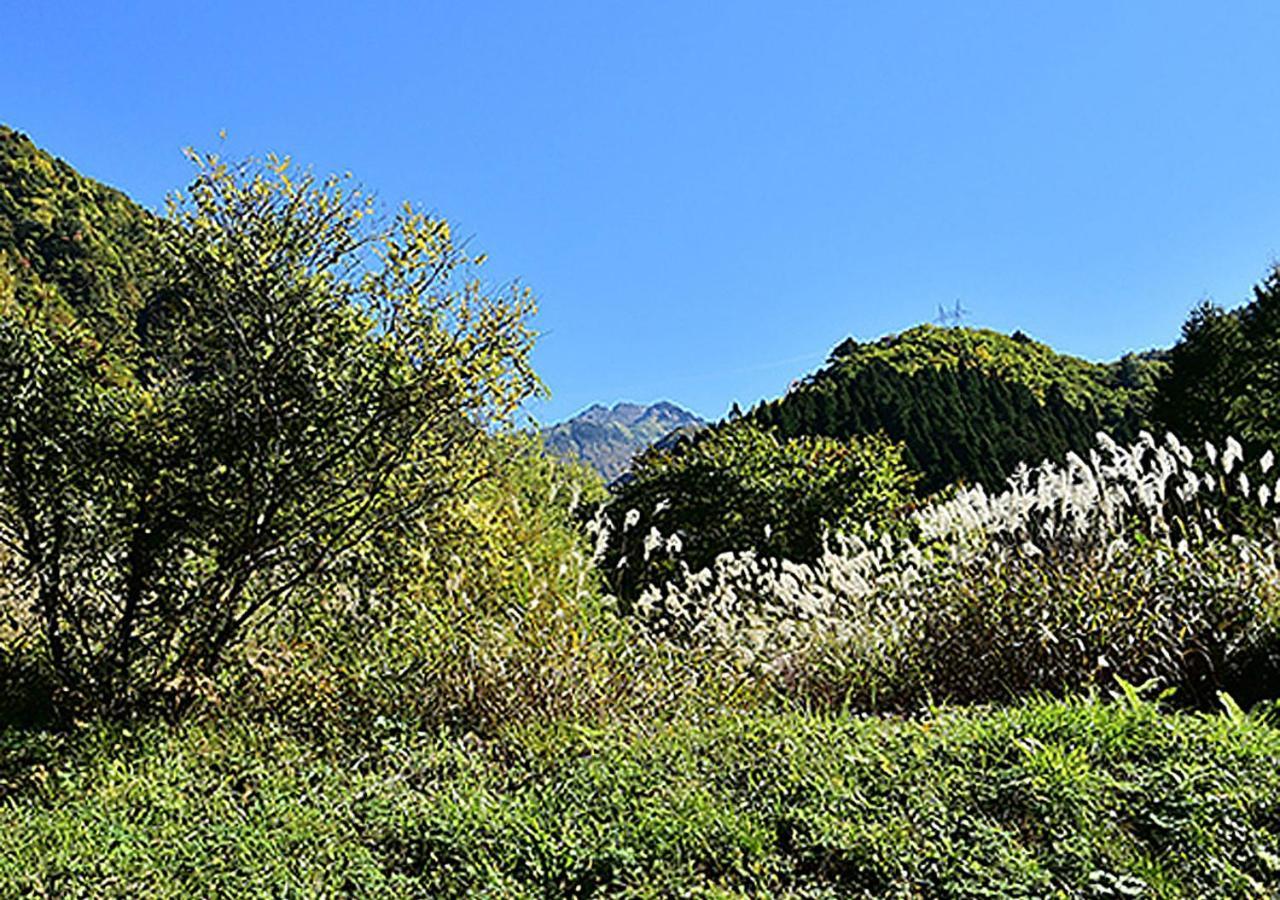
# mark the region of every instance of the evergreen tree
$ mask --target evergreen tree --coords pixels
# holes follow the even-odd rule
[[[1181,340],[1170,352],[1168,373],[1159,383],[1154,415],[1164,427],[1188,439],[1219,439],[1241,421],[1238,409],[1245,404],[1245,387],[1250,378],[1251,356],[1240,313],[1228,313],[1214,304],[1206,302],[1195,308],[1183,327]],[[1254,320],[1253,332],[1259,331],[1263,317]]]

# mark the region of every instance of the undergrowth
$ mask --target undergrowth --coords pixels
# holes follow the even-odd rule
[[[1253,897],[1280,892],[1280,731],[1263,710],[1171,714],[1133,692],[1115,699],[1030,700],[1007,708],[938,708],[915,718],[739,713],[649,727],[593,729],[569,724],[512,728],[501,740],[415,731],[386,722],[359,756],[302,737],[272,723],[205,719],[174,728],[93,726],[61,748],[11,730],[0,737],[4,759],[26,755],[24,775],[0,774],[0,881],[9,896],[502,896]]]
[[[831,535],[824,553],[812,564],[764,557],[751,550],[720,555],[711,566],[647,588],[634,602],[636,617],[650,633],[684,646],[714,650],[725,672],[746,669],[797,704],[909,710],[929,701],[976,702],[1004,700],[1034,691],[1065,692],[1125,679],[1174,687],[1182,701],[1204,705],[1223,687],[1260,699],[1280,692],[1280,545],[1273,516],[1280,488],[1270,453],[1247,466],[1235,441],[1221,453],[1209,445],[1199,459],[1172,435],[1160,442],[1145,434],[1138,443],[1124,448],[1104,437],[1087,460],[1071,454],[1065,464],[1022,469],[1003,493],[989,494],[979,486],[922,507],[896,529]],[[661,554],[672,537],[656,534],[646,545]],[[600,545],[614,541],[598,519]]]
[[[498,476],[418,538],[386,542],[386,558],[307,605],[308,614],[264,620],[240,660],[210,685],[200,712],[181,724],[61,721],[55,728],[9,715],[0,729],[0,896],[310,896],[1255,897],[1280,893],[1280,735],[1273,703],[1245,712],[1217,689],[1265,648],[1275,612],[1274,561],[1266,535],[1226,534],[1194,505],[1181,512],[1203,532],[1184,539],[1134,522],[1133,507],[1053,506],[1063,487],[1039,489],[1035,480],[1001,498],[965,493],[922,515],[914,543],[848,538],[835,562],[808,568],[735,556],[667,588],[648,616],[627,614],[607,595],[575,516],[595,488],[578,474],[522,450]],[[723,606],[699,606],[709,584],[738,591]],[[7,663],[31,661],[21,640],[9,640]],[[8,667],[37,686],[39,668]]]

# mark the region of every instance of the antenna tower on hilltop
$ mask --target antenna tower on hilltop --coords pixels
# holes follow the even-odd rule
[[[953,306],[950,310],[939,304],[938,309],[938,315],[934,323],[946,327],[955,327],[960,325],[965,317],[969,315],[970,311],[963,307],[958,298]]]

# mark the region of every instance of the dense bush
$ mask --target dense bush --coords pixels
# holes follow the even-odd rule
[[[1275,503],[1270,454],[1251,467],[1252,484],[1235,441],[1215,460],[1212,471],[1197,470],[1191,452],[1172,438],[1163,446],[1148,438],[1126,449],[1105,440],[1102,451],[1022,472],[1007,492],[991,497],[980,486],[915,512],[913,537],[838,535],[812,565],[765,558],[751,551],[723,555],[709,567],[647,590],[636,604],[636,613],[651,629],[685,644],[720,646],[729,664],[749,666],[793,696],[858,707],[915,706],[927,699],[990,700],[1041,690],[1060,692],[1120,678],[1173,685],[1191,700],[1204,700],[1245,672],[1274,679],[1280,632],[1280,572],[1275,528],[1254,538],[1232,531],[1232,503],[1270,511]],[[1252,688],[1275,696],[1275,684]]]
[[[762,554],[801,560],[815,559],[822,551],[823,530],[869,521],[880,523],[889,520],[909,498],[915,477],[904,464],[901,447],[877,435],[840,441],[827,438],[782,438],[747,421],[740,421],[682,441],[669,449],[652,449],[637,460],[597,525],[605,538],[600,544],[603,566],[620,595],[630,598],[639,587],[667,579],[680,570],[676,560],[698,569],[710,564],[715,557],[727,551],[753,549]]]
[[[60,683],[59,705],[119,713],[155,703],[175,712],[197,694],[256,615],[307,594],[316,577],[381,533],[429,515],[484,473],[474,458],[490,424],[503,421],[538,384],[527,364],[531,302],[526,293],[492,294],[468,273],[476,261],[453,240],[447,223],[406,210],[385,226],[373,225],[367,200],[341,180],[289,175],[287,160],[232,168],[213,157],[201,159],[193,186],[174,198],[167,221],[154,224],[154,251],[141,293],[103,317],[57,285],[26,285],[24,271],[0,272],[0,541],[13,551],[7,577],[37,614],[42,649]]]
[[[548,457],[533,440],[496,439],[487,447],[492,476],[465,496],[457,497],[419,531],[397,534],[379,552],[395,562],[390,579],[357,572],[342,590],[326,591],[307,607],[305,616],[278,616],[253,641],[246,663],[229,673],[228,702],[262,717],[281,719],[305,731],[360,742],[377,731],[377,722],[393,720],[413,729],[445,728],[490,736],[526,720],[594,722],[616,720],[696,701],[699,675],[694,653],[663,652],[605,604],[590,547],[578,526],[579,510],[603,500],[604,486],[592,471]],[[711,692],[729,691],[731,685],[705,684]]]

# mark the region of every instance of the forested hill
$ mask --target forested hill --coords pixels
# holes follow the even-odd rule
[[[957,481],[1000,486],[1021,460],[1061,459],[1070,450],[1082,451],[1093,445],[1097,430],[1105,430],[1123,440],[1147,425],[1156,377],[1164,364],[1158,353],[1131,355],[1107,365],[1060,354],[1020,333],[1009,336],[988,330],[924,325],[867,344],[848,339],[834,349],[825,367],[796,385],[782,398],[756,406],[747,415],[787,436],[810,434],[840,437],[879,432],[905,444],[907,461],[923,475],[920,490],[930,492]]]
[[[80,314],[116,316],[133,306],[139,295],[139,282],[151,216],[120,192],[80,175],[68,164],[37,148],[27,136],[0,124],[0,268],[17,274],[19,293],[37,291],[75,306]]]

